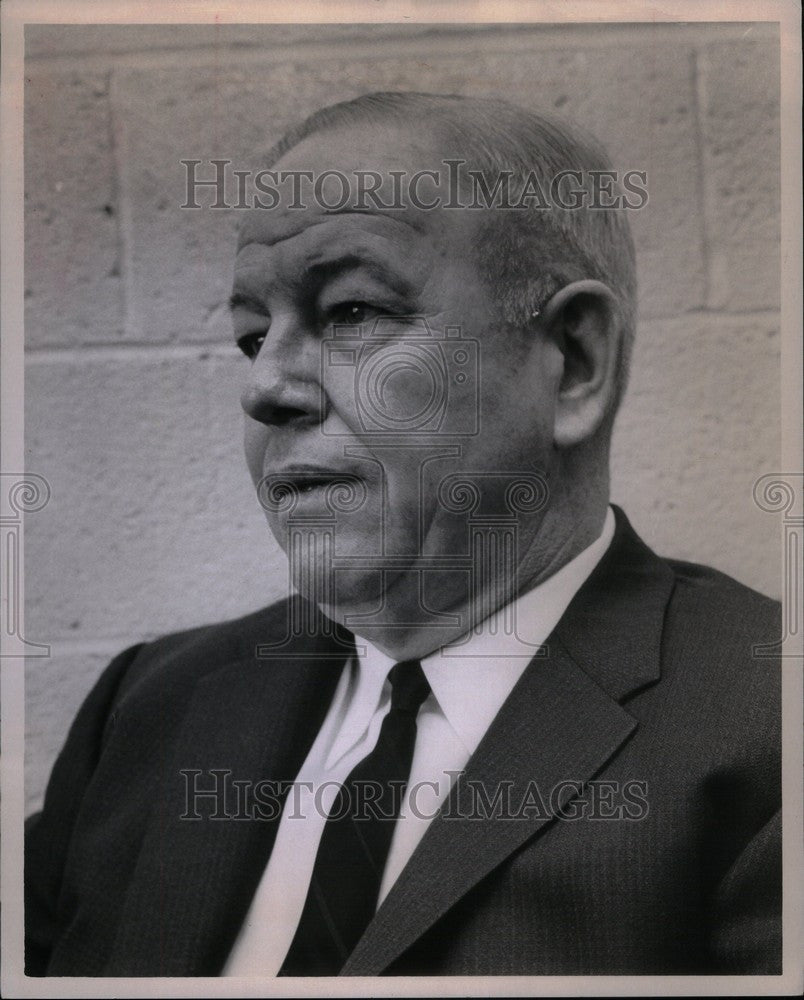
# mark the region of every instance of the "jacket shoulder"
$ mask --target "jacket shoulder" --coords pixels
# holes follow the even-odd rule
[[[683,560],[663,559],[674,573],[675,585],[669,613],[681,614],[692,625],[697,625],[705,635],[715,635],[729,646],[743,646],[745,638],[750,638],[753,645],[773,643],[780,637],[781,603],[711,567]]]
[[[260,644],[269,643],[285,635],[292,619],[301,614],[306,603],[300,596],[293,596],[279,601],[267,607],[238,618],[171,633],[142,644],[136,654],[119,686],[118,695],[120,699],[125,699],[144,689],[150,689],[155,683],[167,691],[176,686],[194,685],[206,674],[232,663],[254,659]]]
[[[663,673],[667,676],[669,687],[684,705],[700,734],[716,731],[733,753],[741,752],[778,763],[780,743],[781,662],[779,644],[782,633],[781,604],[710,567],[676,560],[666,560],[675,574],[675,583],[665,618],[662,646]]]

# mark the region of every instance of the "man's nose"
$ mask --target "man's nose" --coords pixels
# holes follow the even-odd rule
[[[318,342],[295,321],[275,318],[250,368],[247,380],[241,395],[241,404],[246,414],[254,420],[272,426],[319,424],[325,417],[326,404],[320,381],[320,351]]]

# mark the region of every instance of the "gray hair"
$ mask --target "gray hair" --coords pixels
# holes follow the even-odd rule
[[[287,133],[266,155],[272,164],[310,135],[350,126],[389,125],[415,127],[417,135],[429,129],[472,169],[488,174],[510,174],[510,191],[515,198],[525,189],[528,178],[536,177],[542,190],[549,190],[552,180],[566,170],[581,173],[578,189],[590,192],[590,172],[611,170],[608,154],[596,139],[565,122],[512,105],[505,100],[411,92],[375,92],[319,109]],[[480,243],[474,249],[482,275],[500,307],[504,322],[520,329],[532,324],[534,316],[560,288],[577,279],[594,278],[607,284],[615,295],[622,337],[615,396],[610,414],[612,418],[624,393],[636,323],[636,268],[634,247],[626,212],[623,208],[568,209],[553,205],[549,211],[491,208],[484,216]]]

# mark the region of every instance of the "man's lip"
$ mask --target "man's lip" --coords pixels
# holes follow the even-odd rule
[[[335,499],[350,506],[349,499],[357,500],[361,497],[365,500],[366,490],[364,478],[350,469],[338,469],[331,467],[306,464],[297,464],[267,471],[260,482],[258,491],[264,507],[268,510],[279,512],[306,496],[319,496],[328,489],[339,494]]]
[[[291,485],[303,485],[310,484],[327,485],[333,482],[340,481],[354,482],[358,480],[362,481],[364,477],[349,468],[340,468],[305,464],[288,466],[278,469],[270,469],[265,471],[264,478],[277,482],[284,481]]]

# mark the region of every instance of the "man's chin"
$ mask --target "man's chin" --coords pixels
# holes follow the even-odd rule
[[[324,615],[356,635],[371,642],[389,655],[404,658],[407,650],[410,655],[423,655],[464,633],[469,626],[465,609],[447,612],[437,607],[438,600],[421,602],[423,596],[418,574],[400,570],[392,571],[338,570],[325,579],[320,576],[296,581],[296,589],[308,600],[317,605]]]
[[[327,617],[344,625],[351,616],[371,616],[382,613],[386,605],[386,591],[389,573],[378,570],[359,570],[337,569],[327,572],[315,571],[294,575],[293,583],[298,592],[310,602],[316,604]]]

